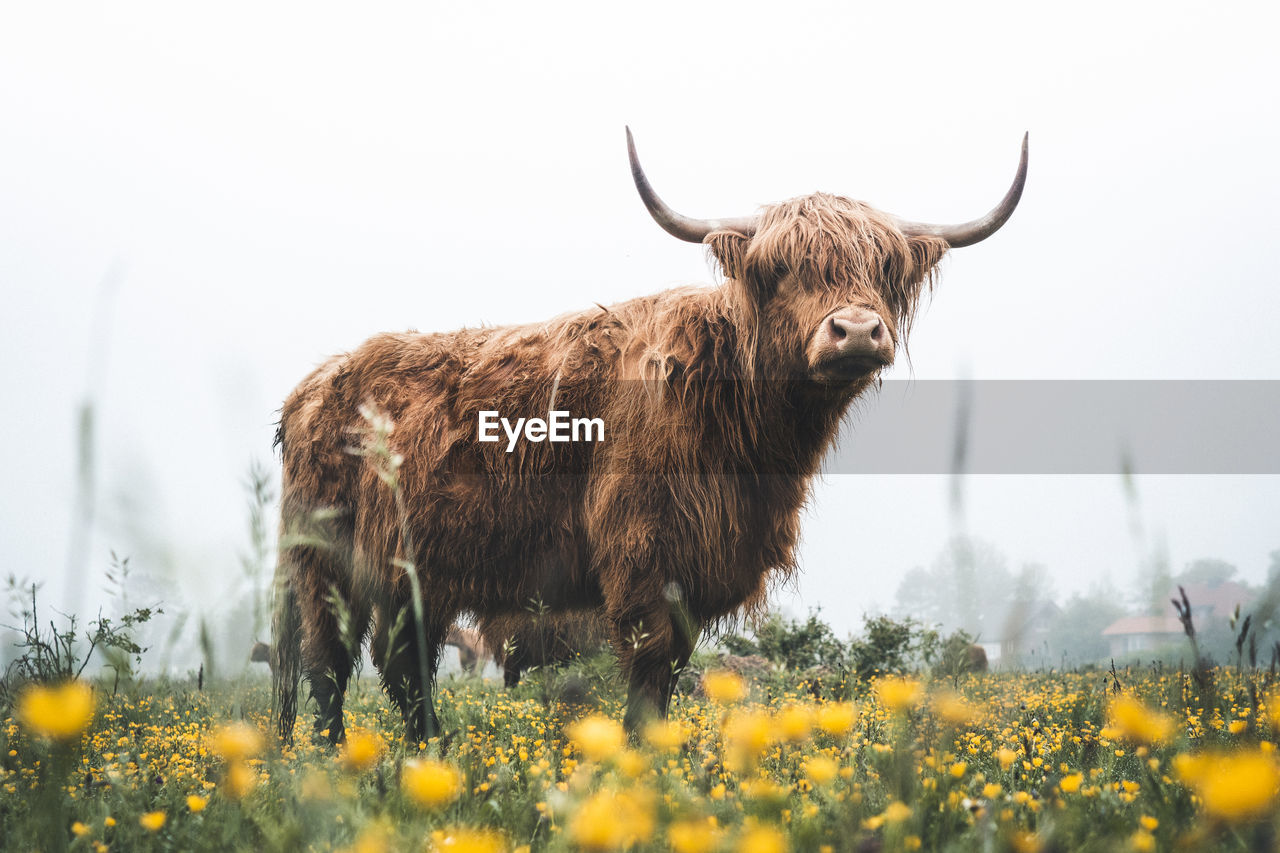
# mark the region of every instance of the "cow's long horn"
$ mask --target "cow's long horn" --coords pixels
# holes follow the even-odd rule
[[[906,234],[916,236],[932,236],[944,239],[952,249],[975,244],[994,234],[1009,218],[1018,204],[1024,188],[1028,163],[1028,134],[1024,135],[1019,166],[1012,185],[1000,203],[983,217],[960,225],[936,225],[898,220],[899,228]]]
[[[661,200],[651,186],[640,165],[631,132],[628,126],[626,132],[629,158],[634,181],[641,198],[654,220],[671,235],[688,242],[701,243],[707,235],[714,231],[725,230],[736,231],[750,237],[756,229],[756,217],[749,217],[709,220],[694,219],[675,212]]]

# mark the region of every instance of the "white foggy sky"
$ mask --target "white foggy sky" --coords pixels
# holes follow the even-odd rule
[[[96,602],[109,549],[133,555],[137,572],[173,575],[190,604],[224,604],[247,535],[242,484],[250,459],[270,464],[274,410],[312,364],[381,330],[525,322],[711,277],[701,248],[673,241],[650,221],[629,180],[622,132],[629,122],[650,178],[673,207],[695,216],[741,215],[761,204],[820,189],[857,197],[914,220],[959,221],[985,213],[1009,184],[1022,131],[1032,131],[1027,194],[1012,221],[988,243],[953,253],[893,378],[1280,379],[1280,293],[1270,248],[1280,227],[1275,4],[751,4],[692,4],[492,4],[382,6],[125,4],[76,9],[8,3],[0,15],[0,285],[3,289],[0,549],[3,571],[45,580],[57,599],[84,610]],[[1061,593],[1107,578],[1124,590],[1140,558],[1163,537],[1175,568],[1198,556],[1222,556],[1256,582],[1279,541],[1280,478],[1140,478],[1142,536],[1135,539],[1118,478],[978,477],[967,482],[967,528],[1021,562],[1047,563]],[[841,631],[857,627],[863,609],[891,604],[901,575],[934,559],[952,528],[946,478],[832,476],[820,485],[805,518],[801,577],[779,601],[796,610],[819,604]],[[72,596],[63,588],[74,474],[74,407],[85,391],[94,293],[115,264],[120,272],[100,399],[98,521],[90,556],[97,576]]]

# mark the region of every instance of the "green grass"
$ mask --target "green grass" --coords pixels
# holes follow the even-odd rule
[[[680,729],[624,745],[613,726],[599,728],[604,743],[570,742],[565,724],[588,713],[621,720],[616,680],[590,669],[538,676],[514,692],[475,679],[443,681],[436,697],[446,735],[424,747],[401,743],[402,724],[370,677],[348,692],[347,725],[354,743],[374,747],[369,757],[309,742],[309,719],[299,718],[297,747],[283,749],[270,740],[266,683],[138,683],[111,695],[109,686],[97,690],[95,716],[80,736],[61,743],[37,737],[30,722],[11,716],[0,731],[0,833],[5,849],[220,850],[484,850],[483,840],[459,835],[459,827],[485,828],[501,834],[502,848],[684,850],[952,849],[957,850],[1275,849],[1276,705],[1267,675],[1218,670],[1208,691],[1177,671],[1120,672],[1121,687],[1139,699],[1150,730],[1107,718],[1115,683],[1101,674],[984,674],[933,685],[891,679],[880,686],[829,684],[817,691],[798,674],[781,673],[750,683],[742,701],[714,701],[696,692],[678,697],[671,716]],[[456,766],[465,780],[460,797],[437,810],[419,805],[400,785],[403,764],[425,756]],[[265,735],[238,793],[214,732],[241,719]],[[1219,754],[1257,760],[1251,765],[1189,764],[1186,756]],[[165,817],[159,829],[145,828],[139,819],[157,811]],[[1260,800],[1260,819],[1246,810]],[[572,705],[547,697],[570,695]],[[193,812],[189,797],[206,803]]]

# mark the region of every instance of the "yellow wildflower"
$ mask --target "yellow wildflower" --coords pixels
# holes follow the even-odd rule
[[[995,752],[998,759],[1002,770],[1008,770],[1018,756],[1014,751],[1003,747]]]
[[[263,737],[257,728],[245,722],[238,722],[221,726],[214,731],[211,746],[216,753],[229,762],[255,757],[263,749]]]
[[[1060,781],[1059,786],[1064,793],[1075,793],[1079,790],[1083,781],[1083,774],[1079,773],[1064,776]]]
[[[743,698],[746,694],[746,687],[741,677],[731,671],[710,671],[703,676],[703,687],[708,697],[715,701],[724,702],[735,702]]]
[[[570,826],[570,836],[579,846],[589,850],[607,850],[647,842],[653,834],[654,822],[651,806],[647,797],[633,793],[617,793],[610,791],[600,791],[592,796],[583,804],[574,817]]]
[[[648,743],[659,751],[673,751],[679,748],[687,741],[689,734],[687,727],[674,721],[652,721],[645,729],[645,737]]]
[[[789,847],[786,837],[777,829],[771,826],[757,826],[746,831],[740,838],[737,845],[737,853],[786,853]]]
[[[196,795],[189,795],[186,799],[186,803],[189,809],[193,813],[198,813],[205,809],[208,802],[207,798]]]
[[[1010,840],[1013,848],[1018,853],[1038,853],[1043,848],[1039,838],[1036,834],[1029,832],[1023,831],[1014,833]]]
[[[989,783],[984,786],[982,793],[984,798],[989,799],[994,799],[1000,796],[1003,792],[1003,788],[1000,784],[994,783]]]
[[[1149,832],[1153,832],[1158,827],[1159,823],[1158,819],[1152,816],[1144,815],[1139,820],[1141,827]]]
[[[356,839],[352,847],[346,849],[348,853],[388,853],[391,843],[389,827],[379,822],[374,822],[364,828]]]
[[[428,808],[437,808],[453,802],[462,792],[464,781],[462,775],[458,769],[449,764],[433,760],[417,760],[406,762],[402,771],[401,780],[403,790],[415,803]]]
[[[804,774],[816,785],[825,785],[831,782],[837,775],[839,768],[835,761],[825,756],[818,756],[807,761],[804,766]]]
[[[912,811],[910,807],[900,801],[893,801],[884,811],[881,815],[885,822],[892,824],[900,823],[910,818]]]
[[[732,714],[725,722],[723,732],[726,756],[726,765],[736,771],[752,766],[758,759],[762,751],[772,738],[772,729],[768,717],[763,713],[752,711],[739,711]]]
[[[74,821],[71,827],[72,832],[75,836],[80,837],[85,835],[90,831],[87,825],[79,821]]]
[[[678,853],[708,853],[717,846],[720,834],[716,826],[707,820],[680,820],[672,823],[668,829],[668,839],[671,849]]]
[[[774,801],[776,805],[783,805],[790,792],[790,788],[775,784],[766,778],[755,778],[744,781],[740,789],[743,796],[750,799],[760,801]]]
[[[37,735],[53,740],[66,741],[76,738],[87,727],[93,716],[93,694],[90,686],[78,681],[68,681],[56,687],[34,685],[28,688],[18,700],[16,717]]]
[[[968,766],[966,762],[956,762],[950,766],[949,771],[951,776],[958,779],[963,777],[966,771]]]
[[[851,703],[842,702],[838,703],[828,703],[821,706],[817,713],[817,726],[828,734],[837,735],[847,732],[852,726],[856,716],[854,707]]]
[[[574,722],[565,729],[567,734],[587,758],[594,761],[603,761],[615,755],[625,746],[626,736],[621,723],[599,714],[593,714]]]
[[[624,749],[617,757],[615,761],[617,768],[625,775],[634,778],[638,778],[650,769],[649,761],[639,751],[632,749]]]
[[[1148,707],[1132,696],[1125,694],[1115,699],[1111,704],[1108,711],[1108,725],[1122,736],[1135,741],[1152,744],[1159,744],[1167,740],[1174,730],[1174,723],[1171,717]]]
[[[502,853],[508,849],[506,838],[498,832],[467,827],[456,827],[442,832],[439,839],[435,841],[434,849],[438,851],[448,851],[448,853]]]
[[[139,818],[139,823],[143,828],[152,832],[156,832],[163,827],[166,821],[166,814],[162,811],[153,811],[142,814]]]
[[[1280,787],[1280,769],[1271,755],[1260,751],[1254,751],[1219,754],[1180,755],[1175,758],[1175,767],[1180,777],[1192,787],[1199,796],[1206,812],[1214,817],[1234,822],[1266,816],[1270,813]]]
[[[236,800],[242,799],[250,793],[256,786],[258,779],[256,773],[242,761],[234,761],[227,766],[223,779],[224,789],[227,796]]]
[[[813,712],[808,706],[793,704],[783,709],[777,716],[776,721],[777,730],[781,739],[790,742],[799,742],[808,737],[813,723]]]
[[[349,730],[340,754],[340,761],[343,767],[349,771],[356,773],[367,771],[375,765],[383,752],[385,745],[381,737],[366,729],[354,728]]]
[[[1272,695],[1267,702],[1267,714],[1273,728],[1280,730],[1280,693]]]
[[[941,691],[933,697],[933,708],[938,717],[953,725],[960,725],[975,719],[978,714],[976,707],[955,692],[948,690]]]
[[[880,679],[876,684],[876,692],[881,704],[892,711],[901,711],[913,706],[921,695],[921,687],[918,681],[902,678],[891,678]]]

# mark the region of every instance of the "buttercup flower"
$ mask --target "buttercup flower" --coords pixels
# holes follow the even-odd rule
[[[708,697],[715,701],[724,702],[735,702],[741,700],[746,694],[746,687],[741,677],[734,673],[727,671],[713,671],[705,674],[703,678],[703,687]]]
[[[1173,720],[1166,715],[1148,707],[1130,695],[1126,694],[1116,698],[1110,705],[1108,713],[1109,725],[1121,735],[1135,741],[1156,745],[1162,743],[1168,739],[1174,728]]]
[[[921,695],[921,687],[918,681],[902,678],[889,677],[880,679],[876,684],[876,693],[882,705],[892,711],[902,711],[914,705]]]
[[[347,737],[340,754],[340,761],[345,769],[357,773],[371,769],[377,762],[385,748],[383,740],[377,735],[365,729],[354,728],[347,731]]]
[[[33,684],[22,694],[17,705],[17,718],[27,727],[40,736],[57,741],[68,741],[78,737],[93,718],[93,694],[91,688],[82,682],[73,680],[54,687]]]
[[[566,728],[567,734],[587,758],[593,761],[604,761],[621,751],[626,742],[626,735],[621,724],[614,720],[594,713],[575,722]]]
[[[1175,760],[1175,768],[1179,776],[1195,790],[1209,815],[1231,822],[1244,821],[1269,815],[1280,791],[1280,770],[1272,754],[1259,750],[1246,752],[1179,755]]]
[[[214,731],[211,742],[211,747],[216,753],[229,762],[243,760],[257,756],[263,748],[263,738],[261,732],[255,727],[245,722],[236,722],[219,727]]]
[[[403,789],[410,798],[420,805],[430,808],[437,808],[453,802],[461,794],[463,786],[463,777],[457,768],[442,762],[431,760],[408,761],[403,768],[401,779]]]

